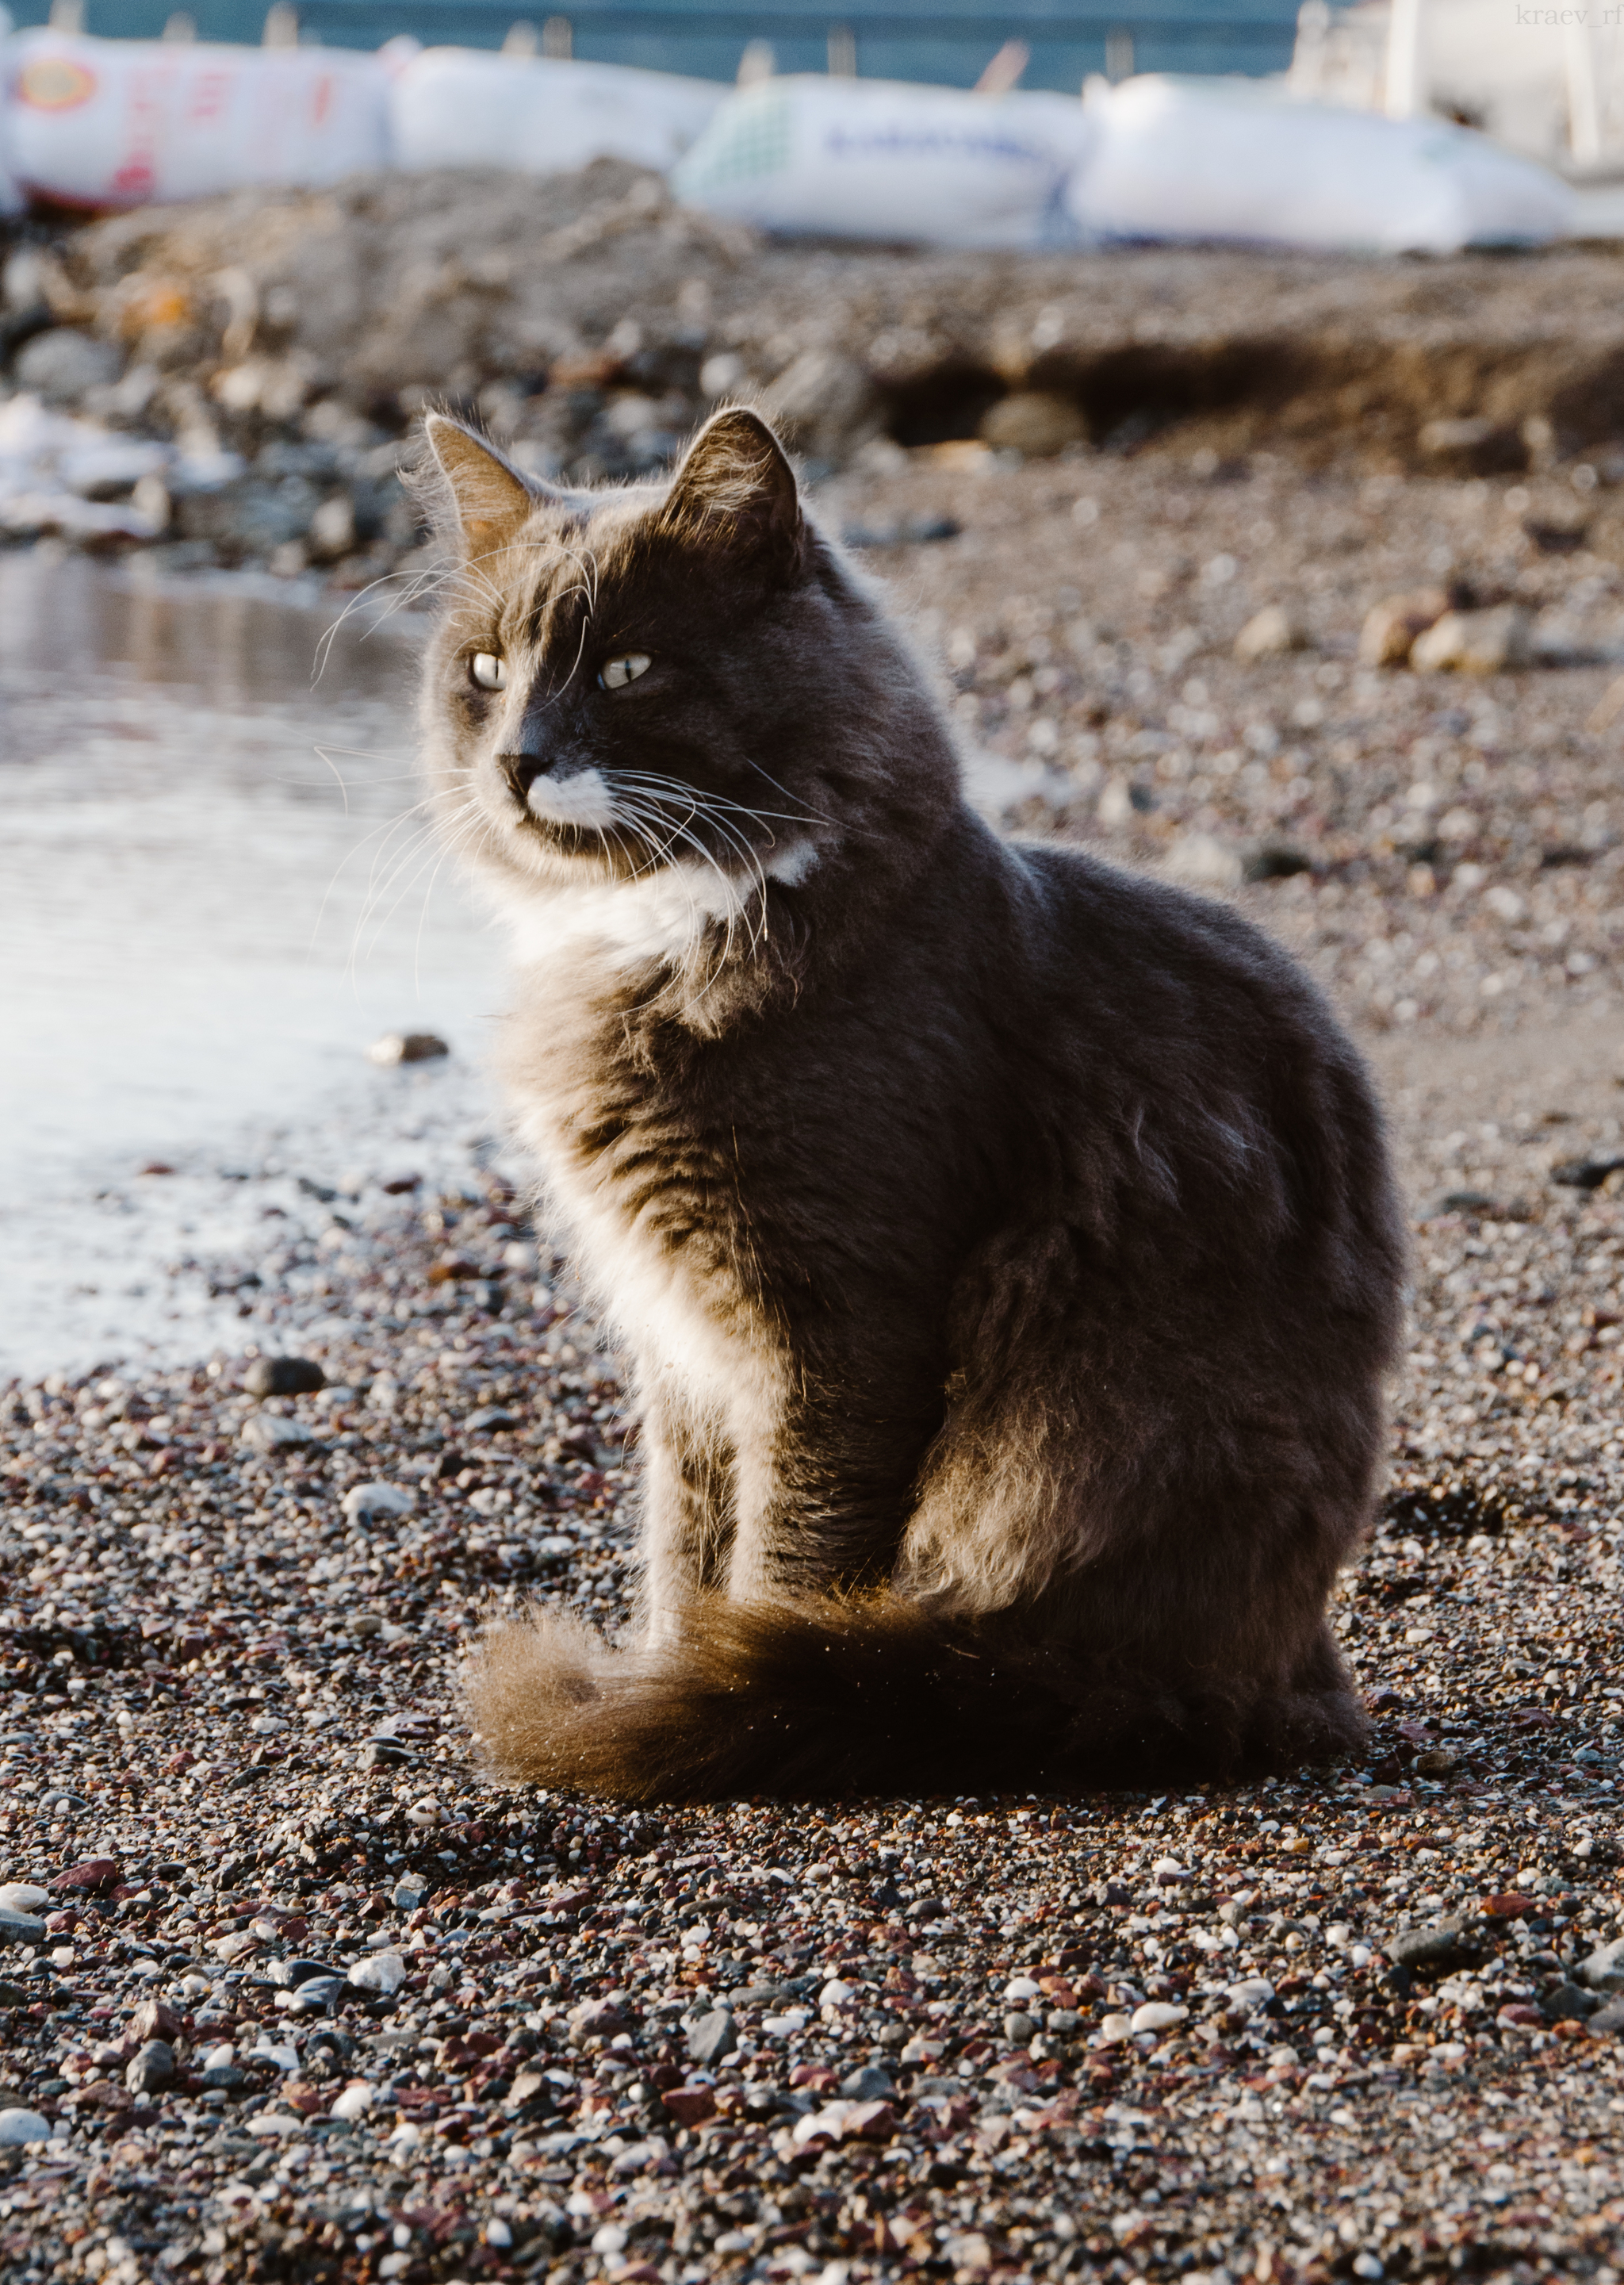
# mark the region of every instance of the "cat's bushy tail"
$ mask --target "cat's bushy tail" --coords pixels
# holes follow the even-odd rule
[[[984,1621],[944,1616],[894,1593],[847,1600],[750,1604],[710,1598],[686,1611],[662,1645],[615,1651],[584,1626],[538,1613],[494,1628],[483,1640],[468,1683],[475,1724],[486,1759],[505,1776],[631,1802],[694,1801],[762,1794],[788,1797],[1023,1789],[1040,1785],[1195,1781],[1328,1755],[1361,1741],[1367,1718],[1327,1632],[1288,1686],[1273,1691],[1204,1676],[1179,1690],[1043,1643],[1006,1615]]]

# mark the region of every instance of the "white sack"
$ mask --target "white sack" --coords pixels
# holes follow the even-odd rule
[[[1016,92],[992,97],[925,86],[808,75],[770,80],[731,93],[672,176],[672,188],[686,203],[773,232],[974,247],[1032,248],[1073,242],[1077,233],[1065,208],[1065,183],[1091,145],[1094,124],[1082,104],[1064,96]]]
[[[1100,238],[1240,241],[1311,250],[1450,253],[1471,244],[1540,243],[1572,231],[1573,195],[1557,177],[1470,131],[1434,119],[1399,120],[1298,100],[1245,79],[1193,80],[1147,75],[1096,95],[1083,107],[1100,130],[1091,153],[1073,177],[1068,200],[1081,232]]]
[[[398,53],[393,47],[373,54],[313,47],[280,50],[185,42],[98,40],[45,29],[18,35],[0,52],[0,150],[12,174],[26,188],[62,203],[105,209],[187,199],[251,185],[325,184],[388,163],[387,89]]]
[[[500,55],[483,51],[443,46],[423,51],[400,72],[389,95],[394,163],[409,170],[497,166],[533,174],[569,171],[606,156],[665,171],[702,130],[727,90],[717,82],[606,64]]]

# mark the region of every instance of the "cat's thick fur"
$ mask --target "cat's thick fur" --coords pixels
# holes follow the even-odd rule
[[[762,421],[741,410],[716,416],[671,483],[566,495],[528,483],[460,425],[429,422],[443,516],[461,553],[423,687],[425,744],[442,813],[515,924],[522,970],[504,1056],[519,1129],[542,1164],[548,1207],[632,1358],[642,1426],[643,1631],[624,1649],[544,1615],[493,1632],[472,1682],[476,1727],[506,1771],[629,1798],[1183,1779],[1331,1753],[1361,1739],[1365,1718],[1325,1621],[1328,1592],[1366,1526],[1383,1437],[1382,1374],[1395,1351],[1403,1246],[1378,1115],[1361,1064],[1303,974],[1234,912],[1056,844],[1001,842],[965,805],[952,738],[921,669],[875,593],[803,514],[790,468]]]

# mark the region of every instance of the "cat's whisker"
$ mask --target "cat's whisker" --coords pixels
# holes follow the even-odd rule
[[[385,926],[418,876],[414,874],[386,912],[381,908],[407,868],[418,861],[441,832],[452,826],[468,831],[477,818],[479,805],[472,797],[459,808],[415,828],[412,836],[388,861],[388,869],[379,878],[383,861],[382,849],[375,856],[373,871],[352,938],[351,970],[357,959],[370,956]],[[366,929],[376,921],[370,942],[362,945]],[[396,828],[406,821],[399,819]]]

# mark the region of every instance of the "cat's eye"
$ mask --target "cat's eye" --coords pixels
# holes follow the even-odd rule
[[[622,688],[644,674],[651,664],[651,658],[647,654],[634,653],[623,655],[607,661],[598,676],[600,687],[611,690]]]
[[[470,664],[470,676],[477,687],[489,691],[498,691],[506,687],[507,675],[506,663],[498,655],[480,653],[473,656]]]

